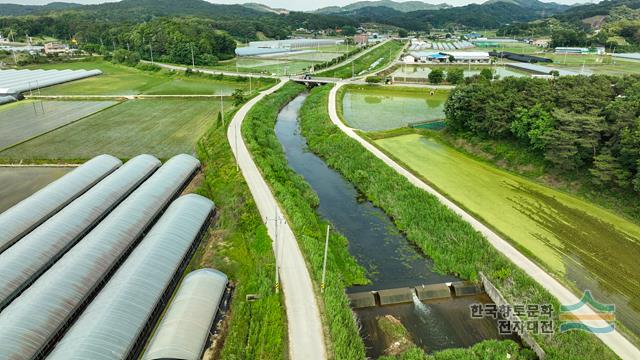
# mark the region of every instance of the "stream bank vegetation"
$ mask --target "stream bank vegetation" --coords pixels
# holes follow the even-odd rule
[[[327,347],[330,357],[337,359],[365,359],[365,351],[348,298],[345,293],[345,287],[367,283],[364,270],[349,253],[347,239],[335,232],[330,234],[326,279],[326,286],[320,295],[320,289],[326,227],[328,223],[319,217],[315,210],[319,202],[318,197],[304,179],[289,167],[282,147],[276,136],[274,129],[279,111],[288,103],[305,90],[303,85],[290,82],[274,94],[268,95],[251,109],[243,123],[242,134],[257,165],[281,206],[294,233],[304,256],[318,295],[326,335]]]
[[[433,196],[415,186],[338,129],[330,120],[328,113],[328,99],[329,87],[319,87],[312,91],[301,112],[301,128],[311,150],[322,157],[328,165],[335,169],[358,188],[375,205],[381,208],[391,217],[398,228],[428,256],[433,259],[436,271],[453,274],[465,280],[478,281],[478,272],[483,272],[512,304],[552,304],[557,312],[560,304],[553,296],[500,253],[478,232],[442,204]],[[556,322],[555,334],[533,336],[545,351],[548,359],[615,359],[615,354],[594,335],[576,331],[559,333]],[[479,358],[474,351],[481,349],[483,355],[498,354],[501,347],[510,348],[504,341],[485,341],[470,349],[449,351],[462,352],[466,355],[453,355],[448,358]],[[417,355],[408,359],[425,358]],[[500,358],[507,356],[503,352]]]
[[[200,267],[213,267],[227,274],[235,286],[231,306],[225,321],[226,332],[219,354],[221,359],[281,359],[286,357],[286,349],[287,329],[283,295],[276,294],[273,276],[275,261],[270,238],[242,174],[237,169],[226,135],[227,126],[223,126],[220,121],[208,129],[198,142],[197,153],[203,167],[203,178],[196,192],[215,201],[218,219],[208,238],[198,250],[192,263]],[[234,115],[235,109],[225,112],[225,118],[229,119]]]

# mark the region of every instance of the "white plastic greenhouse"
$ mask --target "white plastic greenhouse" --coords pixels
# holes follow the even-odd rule
[[[194,175],[200,165],[198,160],[188,155],[178,155],[169,160],[108,215],[88,234],[55,263],[18,297],[0,312],[0,359],[28,359],[40,357],[50,349],[63,331],[96,294],[97,290],[107,281],[110,275],[124,259],[126,255],[156,218]],[[183,226],[178,230],[164,230],[172,234],[176,231],[183,231]],[[127,274],[135,278],[139,274]]]
[[[0,70],[0,94],[7,95],[12,94],[16,94],[63,83],[99,75],[103,72],[99,70]]]
[[[0,214],[0,254],[25,235],[34,229],[116,169],[122,164],[120,160],[109,155],[100,155],[88,161],[82,165],[4,212]]]
[[[228,280],[226,274],[214,269],[200,269],[190,273],[185,277],[148,346],[142,358],[144,360],[175,359],[201,359],[219,306],[226,289]]]
[[[48,359],[73,360],[83,360],[87,359],[100,360],[135,358],[144,344],[146,337],[156,323],[152,320],[161,313],[193,251],[196,247],[202,231],[214,209],[214,205],[212,201],[196,194],[188,194],[173,202],[166,212],[114,275],[54,348]]]
[[[123,200],[155,171],[160,165],[160,161],[151,155],[141,155],[132,159],[122,166],[27,235],[0,255],[0,310],[6,306],[39,276],[96,225],[119,203]]]

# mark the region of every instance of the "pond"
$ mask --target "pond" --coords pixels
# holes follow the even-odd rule
[[[445,90],[435,90],[424,88],[417,89],[399,88],[381,88],[361,86],[359,87],[347,87],[342,100],[342,109],[345,122],[351,127],[366,131],[377,131],[394,129],[408,126],[409,124],[430,121],[445,119],[444,106],[449,93]]]
[[[358,292],[457,281],[456,277],[435,273],[431,259],[426,257],[401,234],[387,215],[361,196],[353,185],[332,169],[320,158],[307,149],[306,139],[301,135],[298,125],[298,113],[306,98],[304,94],[299,96],[281,110],[275,128],[276,134],[284,149],[289,166],[306,180],[319,197],[320,202],[317,211],[322,217],[332,222],[333,226],[349,240],[349,251],[366,270],[371,283],[365,286],[350,287],[346,292]],[[406,327],[415,343],[426,351],[431,351],[455,347],[466,347],[485,339],[499,337],[495,321],[487,319],[472,320],[469,315],[470,303],[491,302],[486,295],[476,297],[457,298],[425,302],[415,299],[414,303],[354,310],[360,322],[368,356],[377,357],[383,353],[383,342],[376,323],[379,316],[392,315]]]

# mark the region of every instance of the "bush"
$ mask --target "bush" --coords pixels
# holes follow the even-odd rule
[[[493,72],[491,69],[487,68],[483,68],[480,73],[480,76],[485,79],[488,80],[492,80],[493,78]]]
[[[382,82],[382,78],[379,76],[368,76],[365,81],[368,83],[378,83]]]
[[[433,69],[428,75],[429,82],[433,84],[440,84],[444,79],[444,71],[440,69]]]
[[[124,49],[120,49],[113,52],[112,57],[112,62],[117,64],[121,64],[129,66],[134,67],[140,62],[140,55],[136,52],[129,51]]]
[[[160,71],[161,69],[161,67],[155,64],[144,63],[140,63],[135,67],[138,69],[143,71],[156,72]]]
[[[464,79],[464,71],[461,69],[452,69],[447,72],[447,82],[454,85],[461,83]]]

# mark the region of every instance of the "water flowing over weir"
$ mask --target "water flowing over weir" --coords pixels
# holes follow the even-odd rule
[[[386,214],[361,196],[352,184],[331,168],[320,158],[307,149],[306,139],[300,134],[298,123],[298,113],[308,95],[302,93],[280,111],[275,128],[276,135],[283,147],[289,166],[306,180],[319,197],[320,202],[317,212],[324,218],[332,222],[333,226],[349,240],[349,251],[366,270],[371,284],[364,286],[355,286],[347,289],[347,293],[359,293],[369,291],[413,287],[425,284],[439,284],[460,281],[453,276],[439,274],[433,271],[433,262],[423,254],[401,234]],[[401,322],[408,331],[414,343],[428,352],[455,347],[468,347],[482,340],[500,338],[495,321],[487,319],[475,320],[470,319],[469,305],[476,303],[490,303],[490,299],[485,294],[459,297],[451,297],[422,301],[412,289],[410,297],[406,303],[354,309],[361,325],[361,334],[364,338],[368,356],[377,357],[384,354],[388,340],[378,325],[378,319],[389,314]]]

